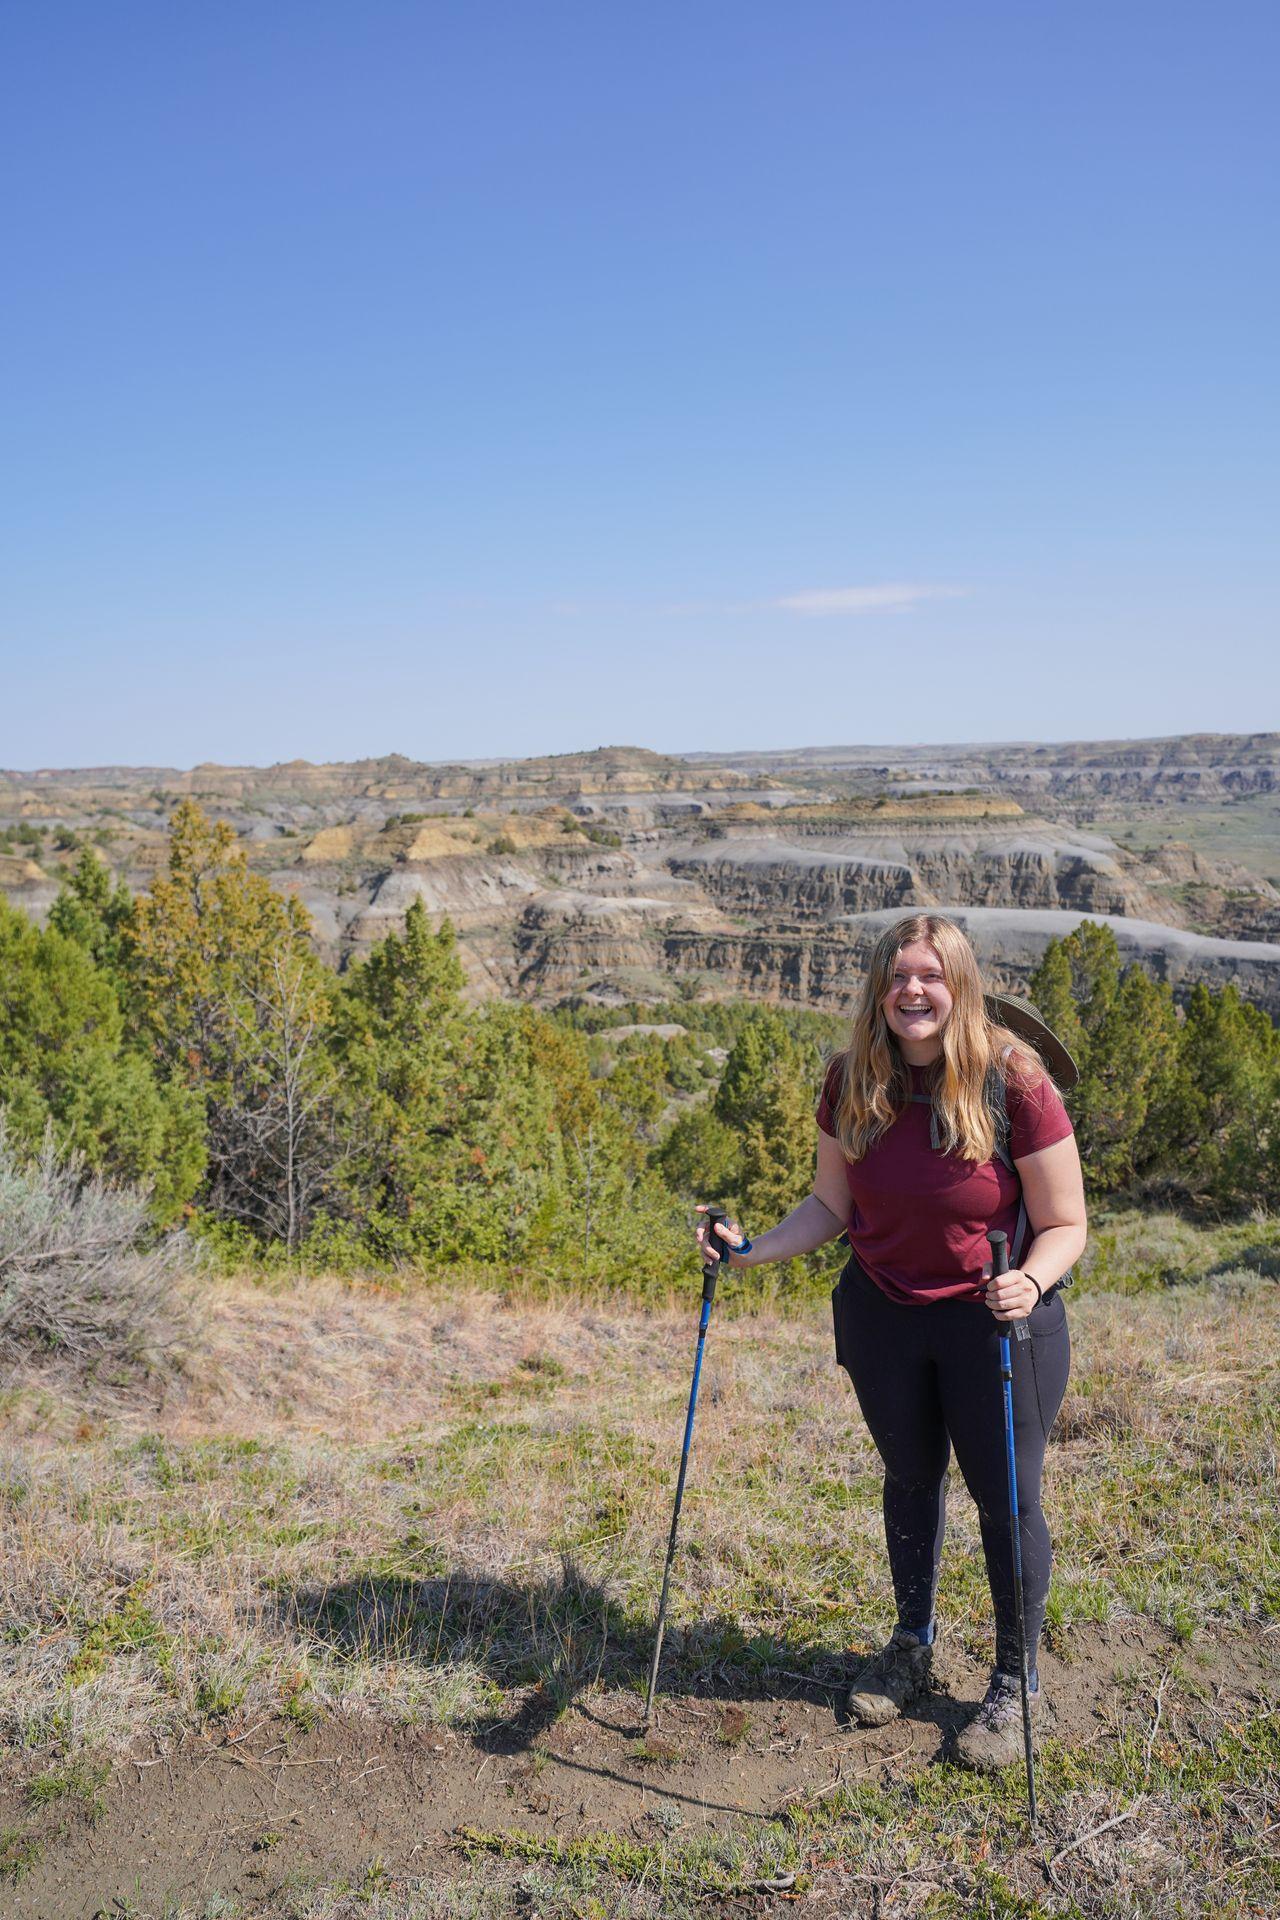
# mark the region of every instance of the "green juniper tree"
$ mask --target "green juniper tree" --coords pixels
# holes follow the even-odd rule
[[[1280,1205],[1280,1035],[1264,1011],[1243,1000],[1233,984],[1214,994],[1200,982],[1191,992],[1181,1046],[1186,1075],[1173,1125],[1186,1181],[1192,1196],[1226,1210]]]
[[[653,1165],[668,1185],[677,1193],[689,1199],[725,1199],[742,1191],[743,1142],[740,1133],[717,1113],[712,1103],[703,1103],[679,1116],[654,1152]]]
[[[423,1214],[447,1157],[464,1091],[460,1078],[461,1045],[465,1024],[461,998],[464,977],[450,921],[433,931],[421,900],[415,900],[407,912],[403,934],[389,933],[367,957],[354,963],[340,984],[330,1047],[340,1079],[341,1125],[348,1153],[338,1182],[346,1215],[365,1228],[375,1252],[406,1255],[419,1246],[424,1226]]]
[[[713,1100],[681,1116],[659,1146],[653,1161],[672,1186],[690,1197],[725,1200],[754,1221],[773,1221],[786,1215],[812,1187],[815,1152],[814,1110],[821,1063],[814,1043],[800,1038],[778,1010],[755,1007],[741,1019]]]
[[[1179,1069],[1179,1025],[1169,987],[1151,980],[1139,966],[1133,964],[1107,998],[1101,1016],[1095,1019],[1092,1006],[1085,1011],[1092,1029],[1086,1046],[1081,1078],[1073,1096],[1072,1109],[1083,1160],[1093,1187],[1099,1192],[1123,1191],[1138,1175],[1158,1165],[1167,1146],[1167,1110]]]
[[[111,980],[78,942],[53,928],[42,932],[0,898],[0,1096],[12,1145],[36,1152],[48,1127],[58,1151],[80,1153],[89,1169],[150,1187],[156,1216],[162,1223],[174,1220],[196,1189],[205,1163],[201,1103],[183,1087],[159,1084],[150,1062],[127,1042],[125,1021]]]
[[[1111,929],[1085,921],[1063,941],[1052,941],[1030,983],[1032,997],[1076,1057],[1082,1077],[1069,1098],[1088,1186],[1093,1193],[1140,1192],[1162,1187],[1199,1206],[1231,1211],[1280,1201],[1280,1037],[1267,1013],[1243,1000],[1233,984],[1216,991],[1198,982],[1181,1018],[1167,984],[1153,981],[1137,963],[1121,972],[1119,948]]]
[[[647,1138],[652,1139],[655,1127],[668,1103],[669,1093],[664,1045],[658,1038],[636,1036],[636,1042],[625,1044],[607,1078],[601,1083],[604,1098]]]
[[[264,877],[251,872],[228,824],[210,822],[194,802],[183,799],[172,813],[167,866],[137,906],[128,944],[129,977],[139,1026],[159,1070],[170,1083],[195,1089],[205,1103],[208,1160],[203,1200],[213,1214],[297,1251],[340,1153],[335,1131],[336,1077],[326,1042],[335,982],[311,949],[308,913],[298,900],[281,898]]]
[[[128,947],[136,922],[135,902],[129,888],[91,849],[83,849],[73,871],[65,880],[49,914],[49,926],[79,944],[111,980],[123,999],[128,993]]]
[[[1029,990],[1032,1001],[1079,1066],[1083,1068],[1088,1040],[1078,1012],[1071,957],[1065,940],[1052,939],[1030,979]]]
[[[765,1069],[743,1137],[739,1180],[744,1212],[747,1219],[768,1224],[781,1219],[803,1200],[813,1186],[816,1149],[814,1111],[815,1097],[810,1078],[793,1059],[776,1059]]]

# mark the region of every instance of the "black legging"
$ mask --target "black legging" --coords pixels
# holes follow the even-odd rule
[[[996,1665],[1006,1673],[1018,1670],[1016,1610],[1014,1606],[1007,1465],[998,1339],[1001,1325],[984,1305],[962,1300],[904,1306],[889,1299],[851,1257],[833,1294],[837,1357],[850,1374],[863,1415],[885,1466],[884,1507],[886,1538],[900,1624],[923,1627],[931,1622],[945,1525],[945,1482],[951,1447],[977,1507],[996,1620]],[[1069,1335],[1062,1296],[1057,1292],[1031,1312],[1027,1342],[1011,1339],[1014,1422],[1028,1660],[1034,1668],[1049,1584],[1051,1548],[1039,1497],[1047,1434],[1063,1398],[1070,1364]]]

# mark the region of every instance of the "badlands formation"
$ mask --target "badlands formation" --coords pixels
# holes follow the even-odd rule
[[[1280,735],[1050,745],[852,748],[677,758],[624,747],[510,763],[428,766],[397,757],[327,766],[292,761],[271,768],[95,769],[0,773],[0,890],[39,920],[46,914],[65,870],[88,843],[136,889],[145,888],[165,852],[165,824],[182,796],[233,824],[251,864],[309,907],[319,949],[339,967],[400,924],[413,898],[453,921],[476,997],[666,999],[679,992],[751,996],[843,1011],[852,1003],[869,945],[887,918],[915,906],[955,910],[999,982],[1023,983],[1049,940],[1089,917],[1112,925],[1123,948],[1184,995],[1195,981],[1236,982],[1248,996],[1280,1016]]]

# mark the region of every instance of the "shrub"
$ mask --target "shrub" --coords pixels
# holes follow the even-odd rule
[[[1077,1271],[1081,1287],[1126,1293],[1154,1290],[1202,1278],[1212,1257],[1212,1239],[1171,1212],[1132,1212],[1105,1220],[1090,1233],[1090,1241]]]
[[[196,1260],[187,1235],[175,1232],[157,1239],[151,1224],[149,1195],[142,1187],[116,1186],[86,1171],[81,1156],[58,1157],[50,1130],[37,1157],[24,1161],[0,1120],[0,1365],[58,1358],[80,1373],[120,1384],[130,1375],[178,1366],[199,1337],[200,1324],[193,1291],[187,1283]]]

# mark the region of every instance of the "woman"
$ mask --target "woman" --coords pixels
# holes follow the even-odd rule
[[[989,1771],[1021,1757],[1021,1706],[997,1324],[1027,1320],[1030,1339],[1014,1345],[1013,1388],[1026,1635],[1034,1714],[1040,1705],[1035,1663],[1050,1574],[1050,1544],[1039,1498],[1047,1433],[1062,1401],[1069,1367],[1069,1335],[1058,1283],[1083,1252],[1087,1231],[1081,1167],[1070,1120],[1038,1054],[1014,1032],[990,1018],[976,956],[957,924],[935,914],[904,917],[886,930],[873,951],[848,1046],[830,1062],[818,1108],[818,1170],[812,1193],[783,1221],[751,1243],[731,1221],[717,1226],[734,1269],[797,1257],[847,1233],[852,1251],[833,1296],[837,1349],[884,1465],[884,1522],[898,1615],[892,1638],[853,1679],[847,1710],[860,1724],[882,1725],[929,1684],[934,1638],[934,1602],[944,1529],[946,1469],[952,1449],[977,1508],[995,1615],[995,1665],[986,1697],[957,1742],[958,1758]],[[1016,1267],[992,1279],[986,1233],[1004,1228]],[[1032,1235],[1020,1258],[1016,1239],[1021,1203]],[[1008,1134],[1005,1165],[997,1132],[1001,1090]]]

